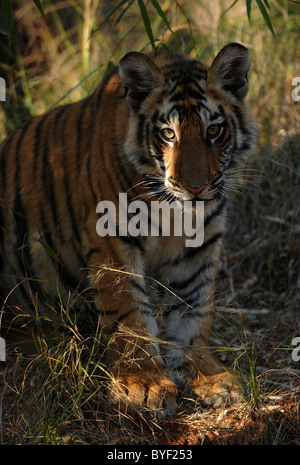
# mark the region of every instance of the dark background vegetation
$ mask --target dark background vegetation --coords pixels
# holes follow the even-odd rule
[[[88,337],[80,333],[76,320],[70,317],[68,303],[61,303],[53,310],[60,313],[63,324],[49,335],[42,326],[34,330],[25,324],[14,331],[2,324],[1,334],[7,341],[7,363],[0,366],[0,443],[7,444],[295,444],[300,444],[299,411],[300,365],[292,357],[292,339],[300,336],[300,133],[300,102],[292,99],[292,79],[300,74],[300,6],[298,2],[283,0],[256,1],[232,0],[157,1],[55,0],[48,1],[0,0],[0,75],[7,83],[6,101],[0,109],[0,140],[28,119],[54,106],[77,100],[89,94],[110,68],[127,52],[165,46],[181,51],[209,64],[217,52],[229,42],[240,42],[249,48],[252,62],[248,102],[261,129],[259,147],[234,196],[218,281],[212,343],[219,361],[240,375],[244,401],[231,407],[204,409],[184,397],[180,403],[178,415],[171,420],[160,421],[111,409],[106,405],[102,381],[109,376],[103,364],[99,327]],[[5,311],[5,295],[3,299],[0,321]]]

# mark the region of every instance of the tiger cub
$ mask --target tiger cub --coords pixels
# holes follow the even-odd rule
[[[249,52],[244,46],[234,43],[224,47],[208,67],[194,59],[166,51],[158,51],[148,55],[136,52],[127,53],[90,96],[76,103],[58,107],[30,121],[5,140],[0,147],[1,178],[0,245],[0,260],[2,296],[7,308],[39,294],[44,301],[55,292],[71,289],[89,289],[94,300],[103,332],[108,343],[107,350],[113,380],[110,385],[110,399],[140,409],[148,409],[162,416],[175,413],[178,394],[184,390],[207,405],[219,405],[222,400],[235,398],[238,394],[230,375],[222,370],[211,354],[208,341],[212,315],[214,283],[219,261],[226,214],[226,198],[232,182],[231,172],[254,152],[257,140],[257,127],[244,100],[248,90]],[[174,205],[186,215],[195,234],[198,215],[204,228],[203,239],[190,244],[191,238],[184,229],[179,235],[175,230],[184,217],[173,209]],[[152,201],[162,207],[152,230]],[[171,224],[168,235],[162,231],[168,215]],[[127,203],[120,206],[120,193]],[[114,216],[114,208],[121,211]],[[144,222],[139,214],[143,210]]]

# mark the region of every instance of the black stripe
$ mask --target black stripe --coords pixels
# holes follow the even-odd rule
[[[220,103],[218,106],[218,109],[221,115],[225,120],[226,118],[226,114],[224,108]]]
[[[165,119],[164,115],[160,115],[159,117],[159,121],[164,124],[167,124],[167,120]]]
[[[170,287],[174,290],[182,290],[190,286],[199,276],[202,273],[211,267],[215,265],[215,263],[211,261],[208,261],[200,266],[194,273],[190,275],[187,279],[179,281],[174,281],[169,283],[168,287]]]
[[[43,184],[45,191],[46,199],[47,203],[49,203],[51,207],[51,213],[53,224],[53,226],[56,230],[56,226],[59,225],[58,216],[58,211],[56,198],[55,187],[54,189],[55,183],[52,166],[49,159],[49,140],[44,138],[44,146],[42,154],[42,174]],[[49,137],[49,133],[47,131],[47,137]],[[61,228],[59,233],[62,233]],[[50,218],[48,218],[49,223]]]
[[[113,75],[117,74],[119,68],[116,66],[107,74],[99,87],[94,92],[91,97],[91,101],[93,105],[93,127],[90,128],[90,134],[91,134],[89,146],[87,150],[86,157],[85,167],[88,181],[87,184],[89,187],[94,200],[94,205],[97,205],[99,200],[97,195],[95,191],[95,187],[93,184],[92,179],[91,162],[93,145],[94,139],[96,132],[96,125],[99,120],[99,108],[101,104],[102,98],[107,85]],[[99,157],[104,160],[102,148],[102,145],[100,145],[99,150]],[[110,179],[108,170],[106,168],[106,176]],[[87,213],[88,215],[88,209],[86,209]]]
[[[121,309],[108,309],[102,310],[104,309],[99,309],[97,310],[101,311],[99,312],[104,314],[104,316],[111,316],[119,314],[120,310]],[[98,295],[98,290],[97,293]]]
[[[16,131],[8,137],[2,146],[0,153],[1,159],[1,173],[2,185],[1,187],[3,196],[6,188],[7,177],[6,176],[6,161],[8,157],[8,153],[10,146],[11,143],[13,142],[16,135]]]
[[[197,302],[203,298],[203,294],[202,294],[200,289],[210,284],[214,281],[214,277],[212,276],[208,276],[210,277],[206,277],[199,282],[197,282],[195,286],[191,289],[187,289],[185,293],[180,293],[179,296],[182,299],[187,303],[192,306]],[[197,291],[199,291],[195,297],[193,297],[193,294]]]
[[[92,155],[92,142],[93,134],[96,132],[93,130],[92,132],[91,141],[88,152],[86,158],[86,164],[85,164],[87,179],[87,185],[92,193],[94,205],[97,205],[99,200],[97,197],[93,184],[92,179],[91,161]],[[89,213],[89,208],[86,208],[86,216],[84,220],[85,223],[87,217]],[[101,146],[100,149],[101,151]]]
[[[129,276],[128,280],[129,280],[131,286],[138,290],[140,292],[145,295],[146,293],[146,292],[143,286],[138,283],[137,280],[144,279],[139,277],[135,278],[133,276]]]
[[[61,107],[56,116],[53,126],[53,133],[54,141],[59,133],[62,146],[61,160],[65,173],[64,179],[63,181],[65,193],[66,206],[67,206],[65,214],[69,216],[70,221],[73,235],[78,244],[81,244],[81,237],[78,230],[78,223],[75,217],[75,210],[71,198],[71,192],[70,185],[69,174],[65,167],[65,156],[67,152],[65,148],[64,140],[64,124],[65,120],[62,121],[62,130],[60,130],[59,125],[62,116],[65,112],[65,119],[68,119],[69,112],[64,110],[71,108],[71,105],[68,105]],[[78,252],[77,247],[72,248],[76,254],[77,259],[81,267],[85,267],[85,263],[83,260],[82,255]]]
[[[183,257],[176,258],[174,261],[168,262],[168,263],[172,265],[176,265],[180,264],[184,260],[193,258],[197,255],[202,252],[208,247],[213,244],[219,239],[222,237],[222,232],[220,232],[215,234],[206,241],[200,246],[196,248],[190,248],[188,249]]]
[[[48,113],[46,113],[40,120],[36,126],[35,130],[33,154],[34,154],[34,172],[38,171],[37,170],[37,160],[40,155],[40,145],[42,129],[44,123],[47,119],[48,117]]]
[[[132,166],[126,163],[126,158],[124,155],[124,153],[119,151],[120,150],[117,145],[117,141],[115,139],[114,144],[114,155],[113,159],[114,167],[114,172],[118,174],[117,178],[118,179],[114,178],[114,184],[110,184],[114,186],[114,192],[117,198],[119,192],[123,192],[123,193],[127,192],[128,196],[128,200],[129,202],[138,195],[136,188],[132,186],[132,180],[128,176],[128,170],[131,175],[132,173]],[[119,186],[117,186],[117,192],[115,186],[116,180],[118,184],[119,182]]]
[[[63,105],[57,108],[56,113],[53,124],[53,130],[51,131],[55,132],[58,125],[61,117],[66,111],[67,110],[73,105],[69,104],[67,105]],[[55,136],[58,132],[59,133],[59,129],[57,133],[52,134]]]
[[[143,254],[145,250],[143,246],[139,239],[137,237],[129,236],[121,236],[117,235],[117,236],[121,241],[130,246],[131,246],[138,248]]]
[[[78,116],[76,127],[76,145],[77,149],[76,154],[76,161],[77,173],[79,173],[82,159],[83,152],[81,148],[82,138],[82,134],[84,127],[85,111],[88,107],[91,100],[91,99],[92,98],[88,97],[86,99],[81,102],[81,106],[78,112],[79,118]]]
[[[47,228],[47,224],[45,221],[44,215],[42,213],[42,222],[43,234],[44,242],[56,253],[58,257],[59,262],[53,256],[49,254],[47,255],[57,272],[59,276],[60,280],[64,287],[72,289],[76,289],[78,286],[78,280],[63,262],[62,257],[58,255],[57,248],[54,243],[51,235]]]
[[[142,148],[144,145],[144,134],[145,122],[146,118],[144,114],[140,114],[139,117],[137,135],[137,139],[138,143]]]
[[[215,234],[206,241],[199,247],[195,249],[196,254],[200,251],[202,251],[214,243],[222,237],[222,232],[220,232]],[[192,250],[191,249],[188,253],[189,256],[193,256],[194,255]]]
[[[157,108],[156,110],[152,116],[151,120],[154,125],[157,121],[159,117],[159,111]]]
[[[121,192],[126,192],[131,191],[128,194],[128,200],[130,203],[131,197],[136,197],[137,193],[135,188],[132,187],[132,181],[127,177],[128,167],[126,163],[123,162],[127,160],[123,153],[119,153],[119,148],[116,139],[114,139],[114,147],[113,145],[114,152],[112,157],[110,161],[114,164],[113,169],[106,166],[106,159],[103,155],[103,148],[101,144],[98,150],[100,151],[99,158],[103,159],[105,173],[108,183],[112,188],[114,197],[118,199],[118,194]],[[89,153],[88,167],[88,171],[89,183],[92,189],[91,178],[90,164],[91,162],[91,154]],[[143,161],[141,153],[137,153],[137,159],[140,158],[140,165]],[[101,186],[99,186],[99,190],[101,193]],[[93,189],[94,196],[96,195]],[[128,169],[131,170],[132,166]],[[145,160],[148,162],[148,159]],[[117,176],[114,174],[117,173]]]
[[[201,93],[200,90],[188,89],[188,96],[191,98],[202,101],[204,97],[204,95],[203,90]]]
[[[246,141],[244,141],[242,145],[239,149],[241,151],[245,151],[250,149],[251,145]]]
[[[239,128],[243,134],[244,135],[250,135],[250,133],[247,128],[244,124],[244,118],[243,113],[238,105],[233,105],[233,107],[234,113],[238,120],[239,124]]]
[[[87,264],[89,263],[92,256],[92,255],[96,254],[97,256],[101,251],[100,247],[96,247],[98,248],[93,248],[88,251],[85,257],[86,261],[86,265]]]
[[[212,121],[219,118],[221,116],[219,112],[215,112],[211,114],[210,113],[209,120],[210,121]]]
[[[213,218],[214,218],[222,213],[226,204],[226,200],[225,197],[222,197],[218,204],[217,208],[215,209],[207,216],[206,217],[204,221],[204,228],[206,228],[209,224]]]
[[[169,102],[179,102],[185,98],[186,94],[186,90],[184,87],[183,89],[178,91],[170,98],[169,97]]]
[[[15,197],[14,206],[14,216],[16,224],[16,237],[14,241],[14,245],[15,251],[17,255],[18,265],[20,270],[28,270],[31,275],[30,269],[32,264],[31,257],[30,248],[30,244],[28,236],[28,223],[20,194],[18,189]]]
[[[155,158],[159,160],[159,161],[163,161],[163,154],[161,150],[161,147],[154,141],[152,141],[153,148],[154,148],[156,152],[155,153]]]
[[[232,127],[231,131],[231,135],[233,143],[232,151],[233,153],[237,151],[237,130],[236,123],[233,117],[230,115],[228,118],[229,122],[230,122]]]
[[[72,193],[77,186],[73,186],[71,190],[70,183],[69,174],[65,168],[65,155],[69,156],[68,151],[65,147],[64,140],[64,134],[63,132],[61,138],[62,148],[63,146],[62,155],[62,164],[64,168],[65,172],[64,183],[65,194],[65,198],[67,210],[65,214],[69,216],[70,221],[72,230],[72,234],[79,245],[81,242],[81,237],[79,233],[78,226],[78,222],[76,219],[74,204],[72,201]],[[78,166],[78,154],[80,151],[80,137],[77,137],[76,145],[77,147],[76,162]],[[83,265],[82,257],[77,254],[79,260]],[[66,117],[69,115],[67,113]],[[78,124],[77,129],[78,131]]]
[[[129,310],[121,315],[115,321],[112,330],[112,332],[115,332],[117,329],[120,323],[126,319],[132,312],[136,311],[136,308],[133,308]]]
[[[170,342],[182,344],[183,343],[182,339],[180,339],[177,335],[177,334],[172,333],[174,334],[166,335],[167,336],[163,337],[163,341],[166,342]]]
[[[139,305],[140,303],[141,309],[141,313],[146,312],[144,313],[151,314],[153,317],[153,309],[151,305],[146,301],[148,300],[142,301],[138,299],[135,299],[135,300]]]

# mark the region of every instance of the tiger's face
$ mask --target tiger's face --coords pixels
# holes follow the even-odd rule
[[[244,100],[249,87],[247,77],[250,63],[247,49],[238,44],[231,44],[221,50],[209,68],[195,60],[177,55],[168,56],[164,61],[164,54],[158,55],[151,60],[148,56],[138,53],[130,53],[121,60],[119,69],[121,80],[125,88],[127,101],[130,109],[131,128],[128,134],[126,145],[127,154],[140,173],[146,177],[150,188],[165,200],[210,200],[217,199],[226,194],[233,177],[234,166],[238,165],[246,159],[256,146],[257,134],[256,126]]]
[[[152,137],[149,146],[149,150],[156,162],[158,171],[164,178],[164,186],[174,196],[182,200],[190,200],[194,199],[209,200],[218,195],[224,182],[223,171],[230,161],[231,131],[225,116],[223,116],[214,100],[205,95],[206,81],[202,80],[202,91],[199,99],[199,91],[196,92],[192,86],[181,87],[178,94],[187,96],[182,100],[178,100],[175,106],[172,94],[165,99],[152,123]],[[188,89],[192,90],[190,95]]]

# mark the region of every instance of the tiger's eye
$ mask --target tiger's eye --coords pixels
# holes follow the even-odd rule
[[[162,130],[161,133],[163,137],[164,138],[169,141],[172,141],[175,137],[175,133],[172,129],[168,128],[166,128]]]
[[[212,125],[208,127],[206,133],[207,137],[212,140],[217,138],[221,133],[223,129],[224,128],[220,125]]]

